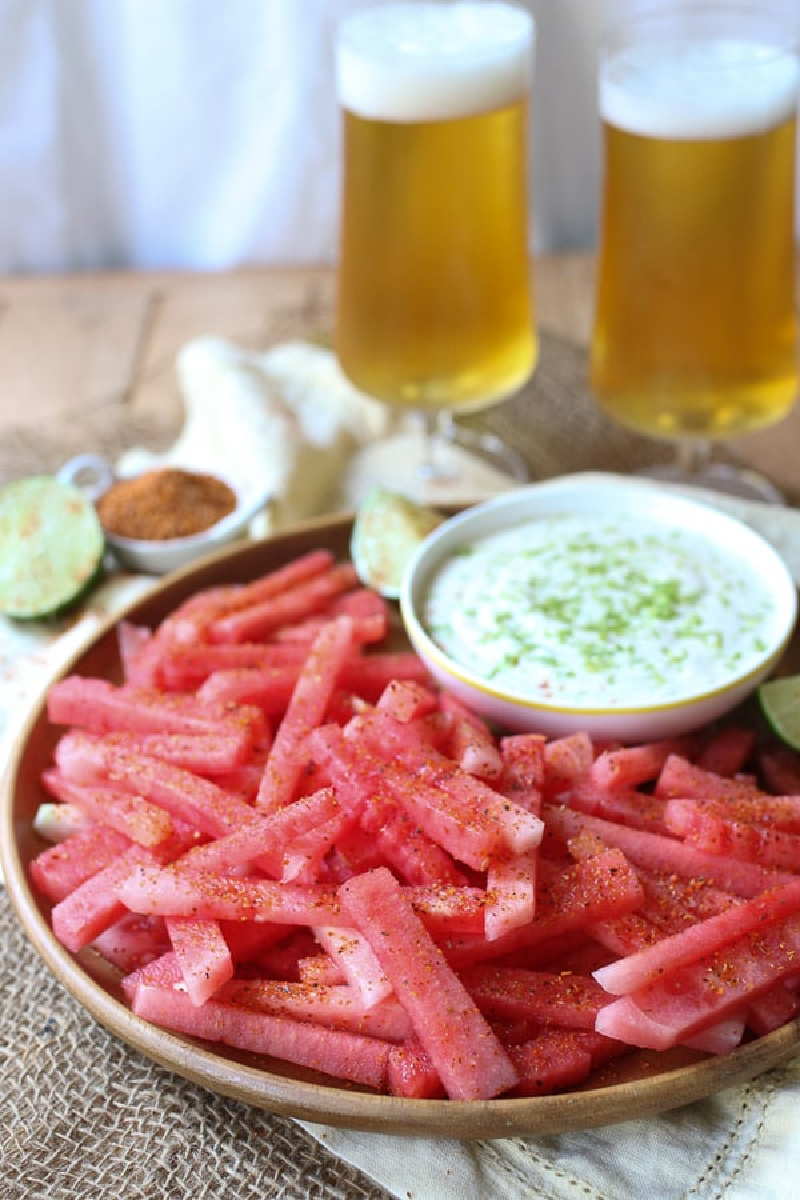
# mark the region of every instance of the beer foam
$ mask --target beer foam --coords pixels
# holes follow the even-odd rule
[[[712,41],[690,42],[674,39],[622,48],[601,63],[599,82],[599,113],[606,122],[629,132],[654,137],[684,139],[727,138],[765,131],[787,119],[796,111],[800,73],[797,57],[793,50],[728,38]]]
[[[451,119],[507,106],[520,98],[530,85],[535,26],[529,13],[505,3],[407,3],[403,2],[361,10],[340,23],[336,47],[337,93],[342,106],[366,118],[398,122]]]

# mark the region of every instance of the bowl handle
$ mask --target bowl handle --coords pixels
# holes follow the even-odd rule
[[[101,456],[89,453],[85,453],[69,459],[57,472],[57,477],[60,482],[77,487],[81,491],[93,502],[114,483],[114,473],[111,464]]]

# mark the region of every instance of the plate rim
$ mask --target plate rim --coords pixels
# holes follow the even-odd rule
[[[516,1136],[541,1136],[589,1129],[654,1115],[708,1097],[725,1088],[748,1081],[785,1061],[800,1045],[800,1018],[719,1058],[712,1057],[643,1078],[540,1097],[514,1097],[477,1101],[408,1099],[295,1078],[229,1055],[226,1050],[162,1029],[136,1016],[111,990],[92,976],[86,963],[94,951],[72,955],[54,937],[47,918],[48,906],[30,886],[16,831],[18,772],[31,738],[45,716],[46,686],[32,705],[18,734],[0,784],[0,856],[7,894],[26,935],[36,953],[67,992],[110,1033],[157,1064],[204,1088],[277,1114],[349,1129],[398,1135],[471,1139]],[[52,678],[64,676],[114,628],[119,620],[156,601],[160,595],[191,582],[192,577],[232,565],[241,557],[281,551],[283,544],[316,537],[346,537],[352,525],[352,513],[301,524],[287,531],[223,550],[164,578],[104,621]]]

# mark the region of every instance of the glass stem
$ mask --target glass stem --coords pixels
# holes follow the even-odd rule
[[[452,413],[447,410],[441,410],[435,414],[436,427],[439,434],[444,440],[452,442],[456,441],[455,430],[455,422]]]
[[[420,435],[422,443],[422,450],[419,469],[420,475],[425,482],[438,479],[441,473],[441,466],[437,461],[437,436],[440,424],[440,414],[435,411],[423,410],[416,413],[420,428]]]
[[[711,442],[703,439],[695,440],[680,440],[677,445],[677,464],[680,474],[689,480],[696,478],[701,475],[704,467],[708,464],[711,454]]]

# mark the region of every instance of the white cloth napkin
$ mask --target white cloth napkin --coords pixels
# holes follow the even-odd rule
[[[800,1139],[800,1063],[800,1058],[748,1084],[662,1116],[597,1130],[542,1138],[468,1142],[411,1139],[341,1130],[304,1122],[304,1127],[328,1149],[363,1171],[400,1200],[576,1200],[636,1200],[647,1194],[662,1200],[800,1200],[800,1181],[794,1162]],[[271,479],[275,498],[267,517],[270,529],[350,504],[367,479],[360,457],[384,433],[408,436],[383,410],[349,388],[328,351],[295,343],[261,355],[247,354],[214,339],[188,345],[179,360],[179,376],[186,403],[186,424],[174,447],[159,459],[142,450],[127,454],[119,467],[124,473],[163,459],[195,469],[233,469],[259,481]],[[147,577],[116,576],[94,592],[78,614],[65,622],[43,626],[0,623],[0,766],[5,768],[13,741],[48,684],[92,638],[103,621],[153,584]],[[713,493],[702,493],[700,498],[744,521],[777,547],[800,585],[800,512],[741,501]],[[482,478],[485,494],[509,485],[507,479]]]
[[[305,1124],[305,1128],[331,1151],[368,1174],[400,1200],[592,1200],[741,1200],[798,1200],[800,1189],[796,1166],[797,1139],[800,1134],[800,1057],[788,1066],[761,1077],[744,1087],[726,1090],[708,1099],[647,1120],[630,1121],[598,1130],[545,1137],[469,1142],[412,1139],[353,1132]]]
[[[274,531],[319,514],[355,508],[371,486],[391,486],[393,475],[418,455],[422,431],[413,417],[389,409],[356,390],[342,374],[335,356],[329,349],[302,341],[287,343],[263,352],[246,351],[222,339],[207,337],[188,342],[177,358],[177,374],[185,410],[185,423],[175,443],[161,456],[139,447],[126,452],[116,466],[120,474],[130,475],[149,467],[167,463],[189,469],[218,471],[246,493],[267,486],[274,497],[257,531]],[[422,475],[406,478],[403,491],[430,503],[465,503],[510,487],[511,479],[452,446],[444,451],[454,479],[435,482]]]

